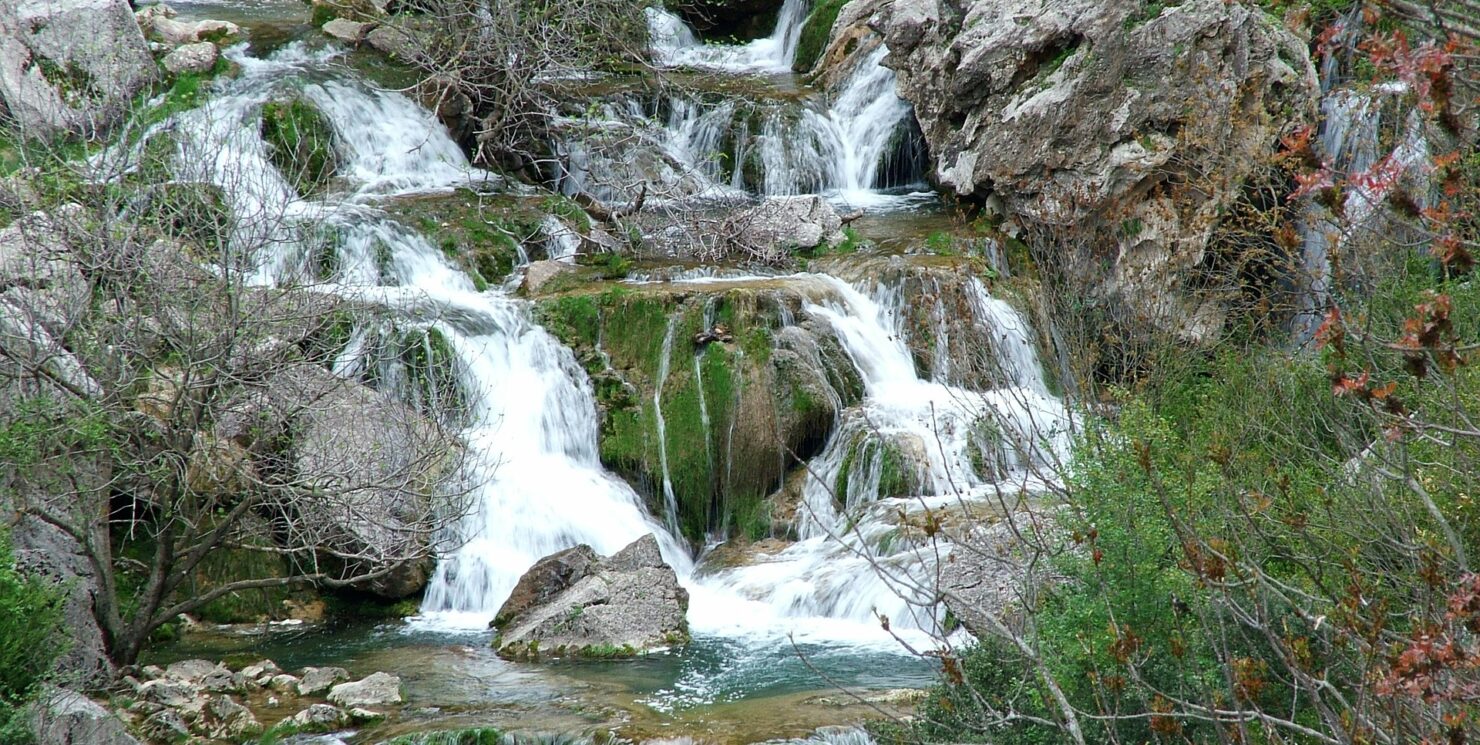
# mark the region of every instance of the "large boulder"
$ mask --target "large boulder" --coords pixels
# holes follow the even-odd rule
[[[61,132],[90,135],[115,124],[140,90],[157,78],[158,70],[127,3],[123,0],[0,0],[0,97],[22,135],[48,137]]]
[[[386,394],[315,369],[286,385],[307,383],[309,396],[293,415],[290,454],[297,476],[319,494],[294,506],[297,518],[290,529],[304,533],[290,541],[295,544],[317,546],[328,566],[341,565],[341,575],[365,577],[359,588],[395,600],[422,591],[434,566],[429,543],[437,525],[429,499],[455,457],[456,447],[443,430],[430,420]]]
[[[889,53],[884,63],[898,72],[898,92],[913,105],[934,161],[934,178],[944,191],[997,206],[1033,240],[1068,247],[1061,270],[1099,297],[1115,297],[1138,315],[1191,340],[1206,338],[1221,325],[1223,305],[1194,289],[1214,262],[1207,249],[1221,218],[1251,179],[1267,171],[1282,134],[1315,120],[1319,85],[1305,43],[1254,6],[1220,0],[1191,0],[1166,6],[1133,0],[896,0],[879,14]]]
[[[501,623],[494,643],[499,655],[511,659],[537,658],[541,655],[601,657],[631,656],[651,649],[685,643],[688,639],[686,616],[689,598],[672,568],[663,561],[656,539],[649,533],[605,560],[585,545],[543,559],[527,572],[496,617]]]
[[[33,708],[31,725],[37,741],[43,745],[138,745],[138,740],[131,736],[122,721],[99,704],[76,692],[58,688],[46,688]]]
[[[333,687],[327,697],[332,704],[352,709],[360,707],[398,704],[402,702],[400,677],[383,672],[377,672],[359,681],[342,683]]]

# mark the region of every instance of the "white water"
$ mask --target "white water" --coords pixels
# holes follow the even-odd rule
[[[912,108],[895,93],[895,73],[881,64],[888,50],[881,44],[857,63],[831,99],[760,101],[731,96],[717,100],[701,97],[677,97],[669,101],[669,114],[660,124],[638,105],[606,106],[599,121],[574,128],[578,134],[566,142],[565,192],[587,191],[601,199],[622,201],[636,189],[611,190],[612,184],[644,179],[659,184],[653,191],[665,194],[728,196],[749,192],[766,196],[821,194],[849,208],[889,209],[913,205],[929,194],[922,192],[906,195],[881,193],[886,183],[884,169],[904,152]],[[703,45],[678,17],[652,7],[648,11],[655,51],[660,61],[669,65],[698,65],[736,75],[758,69],[789,69],[805,7],[801,0],[786,0],[774,36],[743,46]],[[632,158],[631,136],[616,138],[624,146],[614,154],[593,153],[615,130],[642,139],[653,156]],[[924,164],[911,159],[894,165],[893,179],[922,184]],[[634,173],[634,164],[647,163]]]
[[[704,44],[681,19],[659,7],[649,7],[646,11],[654,52],[660,62],[668,66],[682,66],[722,70],[729,72],[764,72],[783,73],[790,72],[801,31],[809,10],[808,0],[785,0],[778,14],[777,23],[771,35],[742,45]]]
[[[1049,395],[1020,318],[1002,301],[990,297],[979,283],[974,283],[985,338],[1000,339],[995,351],[1004,369],[1022,382],[993,391],[976,392],[918,377],[902,333],[898,310],[904,303],[897,288],[876,286],[872,297],[826,274],[810,277],[830,286],[834,300],[808,305],[805,311],[832,324],[863,378],[867,395],[862,405],[849,413],[823,453],[810,463],[798,528],[803,540],[748,566],[724,570],[705,578],[705,584],[752,599],[776,619],[825,618],[853,621],[859,629],[874,624],[876,613],[889,617],[893,628],[938,631],[930,569],[950,548],[917,542],[901,531],[895,514],[900,510],[939,509],[996,495],[1041,491],[1045,476],[1067,455],[1070,423],[1063,405]],[[879,499],[883,448],[854,457],[845,494],[833,494],[840,472],[856,442],[918,444],[923,495],[937,498]],[[982,443],[971,431],[985,422],[1003,435],[993,452],[972,454]],[[742,634],[732,620],[695,617],[692,623]],[[972,460],[998,466],[996,473],[978,474]]]
[[[1061,455],[1066,429],[1061,406],[1046,395],[1021,319],[978,285],[976,311],[991,338],[1015,340],[996,344],[1017,385],[981,394],[918,378],[901,336],[898,288],[870,288],[871,296],[825,275],[802,275],[794,281],[824,284],[828,301],[808,305],[805,312],[834,326],[865,381],[868,395],[812,467],[822,478],[805,490],[804,541],[753,565],[696,579],[687,551],[645,508],[633,489],[601,468],[597,448],[598,416],[589,380],[571,353],[530,320],[526,304],[497,289],[482,292],[421,235],[374,208],[378,198],[487,182],[488,176],[470,167],[431,116],[404,97],[330,74],[325,58],[291,47],[267,61],[232,52],[244,72],[206,106],[160,125],[178,135],[182,176],[211,180],[225,188],[242,223],[241,245],[256,247],[261,281],[290,285],[312,275],[314,259],[298,228],[306,224],[332,223],[339,232],[337,269],[322,290],[383,306],[405,327],[434,328],[446,338],[456,357],[455,369],[468,405],[461,433],[469,458],[459,482],[469,490],[472,510],[454,531],[455,547],[441,557],[424,600],[422,622],[437,628],[482,630],[524,570],[540,557],[582,542],[607,555],[646,533],[657,534],[664,553],[691,592],[690,621],[694,632],[775,645],[788,632],[798,640],[898,649],[875,623],[873,612],[889,614],[899,629],[933,629],[936,607],[922,583],[934,556],[901,535],[891,516],[895,509],[981,497],[995,488],[1034,490],[1038,485],[1029,466]],[[347,162],[337,192],[321,200],[301,200],[267,160],[255,118],[262,103],[287,91],[300,91],[330,118]],[[932,499],[879,500],[877,458],[860,466],[839,506],[825,487],[835,480],[850,437],[912,438],[921,443],[921,484]],[[984,476],[973,471],[969,429],[987,420],[1009,436],[989,459],[1002,469]],[[371,347],[377,327],[358,327],[335,369],[354,376],[365,369],[353,352]]]
[[[339,272],[324,290],[383,305],[412,324],[439,330],[452,346],[469,407],[461,436],[470,457],[460,480],[470,490],[471,512],[457,528],[457,548],[440,560],[422,606],[426,616],[439,625],[483,629],[524,570],[543,555],[583,542],[608,555],[646,533],[657,534],[667,560],[686,576],[691,563],[683,547],[645,513],[639,497],[628,485],[604,471],[598,461],[596,408],[588,380],[571,353],[529,320],[527,305],[496,290],[478,293],[470,279],[418,233],[395,223],[371,207],[345,203],[387,195],[438,191],[483,180],[427,112],[399,94],[372,90],[351,81],[304,82],[324,72],[325,59],[292,47],[266,61],[234,54],[244,74],[207,105],[166,123],[181,139],[182,154],[218,153],[195,169],[183,159],[181,169],[225,187],[239,218],[253,229],[238,238],[257,250],[263,282],[295,283],[308,273],[309,254],[293,229],[300,218],[331,222],[341,233]],[[301,200],[267,161],[255,120],[262,102],[298,89],[333,123],[348,166],[341,170],[345,191],[322,201]],[[339,367],[347,373],[356,367],[348,361]]]

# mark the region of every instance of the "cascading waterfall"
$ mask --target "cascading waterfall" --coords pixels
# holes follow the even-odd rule
[[[867,623],[879,612],[889,617],[894,628],[936,630],[935,601],[927,579],[929,567],[895,520],[897,510],[922,506],[942,507],[1002,490],[1012,494],[1038,491],[1068,451],[1070,423],[1064,406],[1049,395],[1020,316],[973,280],[974,307],[992,339],[998,359],[1015,384],[982,393],[919,378],[901,331],[899,287],[876,286],[872,298],[838,279],[816,274],[813,278],[830,286],[832,299],[807,305],[806,312],[825,320],[835,329],[865,382],[866,398],[858,410],[850,413],[823,453],[811,462],[798,517],[800,541],[749,566],[723,570],[705,578],[705,584],[752,599],[774,616],[794,618],[823,617]],[[879,499],[884,443],[915,443],[913,455],[923,461],[920,495],[902,499]],[[996,448],[988,459],[994,467],[981,469],[983,444]],[[846,469],[848,478],[844,493],[834,493]],[[723,626],[725,619],[701,619]]]
[[[663,65],[684,66],[715,69],[733,72],[789,72],[809,8],[808,0],[785,0],[778,14],[777,23],[771,35],[743,45],[704,44],[680,18],[659,7],[650,7],[646,10],[654,52]]]
[[[527,305],[496,288],[480,292],[429,240],[374,207],[378,200],[491,180],[470,166],[431,115],[399,94],[373,90],[352,79],[327,79],[326,59],[291,46],[267,61],[232,51],[244,73],[202,109],[181,114],[160,127],[174,133],[182,156],[210,152],[212,158],[181,159],[182,176],[204,178],[225,187],[246,231],[237,239],[258,241],[261,282],[294,283],[314,273],[314,250],[294,227],[329,223],[337,236],[333,275],[320,289],[383,308],[397,332],[409,328],[439,335],[455,358],[452,369],[461,390],[460,434],[470,457],[459,482],[470,490],[471,510],[456,528],[456,547],[441,557],[424,599],[424,622],[440,628],[483,629],[524,570],[540,557],[581,542],[608,554],[651,532],[691,593],[690,620],[695,633],[775,643],[777,633],[794,632],[797,639],[893,647],[872,621],[876,610],[897,619],[899,629],[932,628],[934,600],[919,588],[926,569],[890,516],[901,500],[880,499],[879,448],[857,464],[859,474],[836,505],[829,490],[857,437],[937,443],[919,450],[921,499],[973,498],[985,488],[1034,488],[1031,465],[1061,454],[1066,430],[1062,407],[1046,394],[1021,319],[977,284],[974,310],[999,342],[997,351],[1017,384],[979,393],[919,378],[901,338],[899,287],[871,287],[871,296],[825,274],[773,279],[822,284],[827,299],[806,305],[805,312],[832,325],[866,382],[867,396],[811,467],[822,479],[806,490],[801,542],[752,565],[697,578],[685,548],[645,510],[639,495],[599,464],[597,412],[589,380],[572,353],[530,320]],[[267,101],[289,92],[302,93],[329,118],[344,151],[342,190],[318,200],[300,198],[271,164],[257,129],[257,111]],[[357,326],[335,368],[343,375],[365,375],[365,365],[355,357],[389,333],[381,322]],[[987,474],[975,465],[973,431],[990,421],[1000,447]]]
[[[570,121],[572,134],[562,146],[566,168],[561,187],[568,193],[585,191],[608,201],[623,201],[633,190],[612,190],[609,184],[648,180],[658,183],[660,193],[712,197],[751,193],[766,196],[821,194],[852,207],[885,208],[906,205],[918,200],[879,193],[884,188],[923,186],[925,158],[909,105],[895,94],[895,72],[881,64],[888,50],[882,44],[862,55],[830,101],[781,99],[756,101],[738,97],[680,96],[665,101],[665,114],[631,100],[605,106],[599,121]],[[655,51],[666,65],[695,65],[729,73],[788,68],[806,8],[802,0],[786,0],[774,36],[743,46],[703,45],[678,17],[652,7],[648,11]],[[633,158],[632,137],[640,139],[651,154]],[[602,153],[607,139],[619,143],[615,153]]]
[[[467,408],[462,436],[470,458],[459,482],[469,486],[472,510],[458,527],[458,547],[439,562],[422,609],[442,624],[482,629],[527,566],[546,554],[583,542],[610,554],[647,532],[658,535],[666,558],[684,576],[691,566],[686,550],[644,512],[640,498],[628,485],[603,470],[598,459],[596,409],[590,384],[571,352],[530,320],[526,304],[495,290],[477,292],[471,280],[419,234],[368,205],[370,198],[442,190],[483,180],[429,113],[399,94],[372,90],[350,80],[303,84],[304,75],[321,73],[327,57],[309,55],[295,45],[267,60],[252,59],[239,50],[231,52],[244,73],[204,107],[180,115],[161,127],[175,133],[182,154],[215,153],[215,158],[180,159],[182,171],[224,187],[240,220],[254,232],[237,236],[258,248],[262,282],[293,283],[305,276],[309,253],[290,228],[307,220],[331,222],[343,238],[333,245],[340,269],[323,290],[378,305],[405,323],[436,330],[452,348]],[[348,191],[316,201],[300,199],[267,159],[257,128],[257,110],[274,96],[299,90],[329,119],[344,150]],[[358,328],[353,337],[363,345],[368,333]]]

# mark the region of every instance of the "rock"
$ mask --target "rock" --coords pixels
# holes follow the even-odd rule
[[[157,39],[171,46],[187,45],[204,41],[221,42],[241,35],[241,28],[230,22],[217,20],[181,21],[174,20],[177,12],[163,3],[140,8],[134,15],[136,23],[146,37]]]
[[[346,720],[346,715],[342,710],[327,704],[314,704],[292,716],[288,721],[295,726],[306,729],[330,729],[342,725]]]
[[[196,684],[221,671],[227,671],[223,665],[202,659],[190,659],[169,664],[164,670],[162,677],[168,680]]]
[[[176,708],[187,706],[196,696],[199,689],[187,682],[161,679],[145,682],[139,687],[138,694],[142,700],[150,701],[167,707]]]
[[[545,604],[577,582],[595,572],[602,564],[602,557],[589,546],[582,544],[542,558],[523,574],[491,624],[496,627],[505,625],[510,621],[537,606]]]
[[[218,50],[215,44],[211,42],[199,42],[190,44],[185,44],[172,51],[162,59],[162,64],[168,72],[175,76],[184,73],[203,73],[213,69],[218,59]]]
[[[433,485],[461,454],[451,436],[422,415],[384,393],[342,379],[314,363],[288,365],[260,387],[246,392],[219,417],[213,438],[233,441],[245,448],[279,438],[291,443],[287,454],[296,479],[324,488],[315,498],[291,506],[293,523],[306,531],[294,541],[322,548],[320,560],[341,576],[376,575],[356,587],[395,600],[422,590],[434,565],[428,548],[435,527],[430,502]]]
[[[49,137],[62,131],[89,136],[111,127],[126,111],[135,95],[156,78],[158,70],[125,0],[0,0],[0,99],[22,136]]]
[[[1220,219],[1250,180],[1266,176],[1281,135],[1315,120],[1319,86],[1306,44],[1257,7],[1217,0],[1193,0],[1166,6],[1133,0],[968,0],[957,13],[936,0],[896,0],[880,18],[900,95],[912,104],[933,160],[934,177],[942,190],[973,200],[1000,199],[1008,220],[1042,246],[1068,246],[1058,268],[1081,290],[1126,306],[1124,314],[1193,341],[1208,339],[1221,324],[1225,299],[1203,292],[1209,245]]]
[[[365,723],[378,721],[384,719],[386,715],[377,711],[361,708],[354,708],[349,711],[348,715],[351,720],[358,723]]]
[[[189,728],[179,714],[168,708],[157,712],[147,717],[140,726],[140,730],[148,740],[159,742],[179,742],[190,736]]]
[[[501,608],[497,618],[505,619],[495,643],[499,656],[516,659],[537,657],[542,654],[605,657],[634,655],[654,648],[684,643],[688,638],[686,618],[688,592],[679,585],[673,569],[663,562],[656,539],[649,533],[609,558],[595,563],[585,572],[573,571],[567,576],[575,578],[561,581],[564,572],[546,566],[538,573],[551,584],[528,589],[514,607]],[[574,568],[586,561],[569,554]],[[530,604],[530,597],[547,598],[544,602]]]
[[[776,21],[776,14],[782,4],[779,0],[681,0],[666,6],[673,9],[694,30],[711,38],[720,39],[752,39],[764,37],[773,31]]]
[[[1033,561],[1023,545],[1046,545],[1052,538],[1053,523],[1041,513],[1020,512],[989,525],[979,525],[969,530],[940,565],[938,584],[945,606],[964,628],[980,638],[994,633],[988,616],[1001,617],[1013,609],[1032,606],[1030,595],[1045,585],[1060,581],[1061,577],[1041,562]]]
[[[300,679],[290,674],[279,674],[271,677],[267,685],[267,687],[276,692],[290,694],[296,694]]]
[[[318,695],[326,692],[337,683],[351,679],[348,671],[339,667],[305,667],[302,677],[296,688],[298,694],[302,696],[309,696]]]
[[[359,681],[350,683],[342,683],[333,687],[327,698],[332,703],[342,707],[361,707],[402,703],[402,699],[400,691],[401,681],[397,676],[382,672],[377,672]]]
[[[49,578],[65,591],[63,618],[69,645],[57,664],[57,670],[69,681],[88,686],[105,684],[112,676],[113,668],[107,655],[103,635],[94,617],[92,597],[98,591],[93,570],[76,541],[55,527],[29,516],[16,521],[11,516],[7,498],[0,496],[0,517],[10,522],[10,540],[17,567],[27,574]],[[77,476],[86,480],[104,478],[105,470],[89,471],[92,467],[87,459],[79,459]],[[0,477],[0,494],[8,487]]]
[[[123,722],[99,704],[78,693],[60,688],[49,687],[44,689],[32,711],[31,727],[40,745],[138,745],[138,741],[130,735]]]
[[[216,739],[224,739],[236,741],[259,734],[263,731],[263,727],[249,709],[228,696],[219,696],[211,701],[208,707],[209,714],[214,723],[208,731],[209,736]]]
[[[532,295],[541,293],[553,281],[560,277],[580,272],[580,267],[561,261],[543,260],[532,262],[526,267],[522,287],[526,293]]]
[[[261,681],[265,676],[269,681],[272,676],[279,674],[281,671],[273,660],[265,659],[258,662],[246,665],[239,672],[243,675],[254,680]]]
[[[376,24],[365,22],[358,22],[341,18],[337,18],[324,23],[322,30],[325,34],[350,44],[358,44],[365,40],[367,34],[374,28]]]
[[[730,217],[727,223],[729,240],[747,248],[763,251],[779,249],[805,249],[842,240],[841,232],[842,220],[829,202],[820,196],[769,197],[758,205]]]

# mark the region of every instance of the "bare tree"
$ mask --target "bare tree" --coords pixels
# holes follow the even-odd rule
[[[0,467],[0,495],[16,514],[43,522],[74,540],[92,570],[92,613],[115,663],[132,664],[155,629],[226,595],[254,589],[302,586],[366,589],[391,598],[411,594],[424,582],[443,530],[463,509],[455,477],[463,454],[436,407],[416,406],[330,371],[352,367],[350,337],[382,321],[382,310],[338,298],[317,285],[325,275],[313,262],[330,248],[314,243],[321,231],[280,214],[242,216],[225,202],[226,185],[176,181],[154,152],[124,132],[126,157],[94,159],[91,168],[62,157],[63,149],[29,143],[27,167],[11,178],[30,213],[0,232],[0,438],[9,457]],[[197,572],[225,552],[269,556],[280,569],[262,574],[246,565],[209,589],[196,588]],[[280,240],[302,245],[290,254],[305,265],[296,282],[264,284],[257,269]],[[446,370],[412,369],[408,373],[445,384]],[[432,355],[421,354],[400,362],[428,366]],[[253,220],[253,230],[236,230],[243,219]]]

